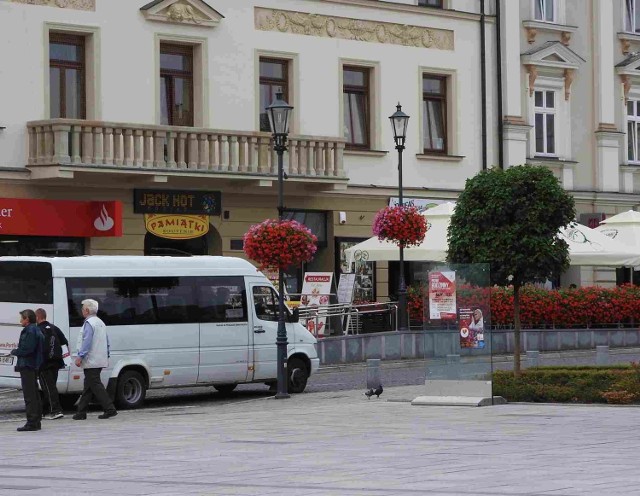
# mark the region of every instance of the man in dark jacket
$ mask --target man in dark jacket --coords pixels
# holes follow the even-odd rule
[[[62,408],[60,402],[57,388],[58,370],[66,367],[62,358],[62,345],[68,346],[68,341],[60,329],[46,320],[47,316],[46,311],[42,308],[38,308],[35,312],[37,324],[44,337],[44,360],[39,372],[40,385],[49,408],[50,415],[45,418],[52,420],[63,418]]]
[[[15,370],[20,373],[22,390],[26,408],[27,423],[16,430],[21,431],[36,431],[41,429],[42,409],[37,381],[37,373],[43,359],[43,351],[44,337],[37,326],[35,314],[31,309],[20,311],[20,323],[23,327],[19,341],[18,348],[12,350],[11,354],[18,357]]]

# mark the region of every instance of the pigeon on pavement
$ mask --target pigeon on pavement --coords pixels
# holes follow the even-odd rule
[[[379,387],[374,390],[373,393],[374,394],[379,398],[383,391],[383,387],[380,383]]]
[[[365,397],[366,395],[369,400],[375,393],[373,387],[365,392],[364,393]]]

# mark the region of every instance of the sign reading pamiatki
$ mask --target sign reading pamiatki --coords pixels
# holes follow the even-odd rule
[[[429,284],[429,305],[430,319],[451,320],[455,320],[456,316],[456,294],[455,271],[431,271],[428,276]]]

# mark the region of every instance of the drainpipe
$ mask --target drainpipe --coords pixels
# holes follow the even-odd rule
[[[481,82],[481,118],[482,152],[482,170],[487,170],[487,130],[486,122],[487,118],[486,85],[486,59],[485,36],[485,0],[481,0],[480,33]]]
[[[502,68],[501,34],[501,0],[496,0],[496,46],[497,68],[497,111],[498,147],[498,164],[500,169],[504,169],[504,147],[503,124],[503,91]]]

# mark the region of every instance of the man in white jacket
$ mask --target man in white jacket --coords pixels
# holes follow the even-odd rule
[[[84,389],[78,403],[77,412],[73,417],[74,420],[85,420],[87,416],[87,408],[94,397],[102,406],[104,413],[97,418],[102,419],[107,419],[118,414],[101,380],[100,375],[102,369],[108,366],[109,350],[109,344],[105,323],[97,316],[98,302],[92,299],[82,300],[82,313],[85,320],[77,341],[77,350],[75,362],[76,366],[84,369]]]

